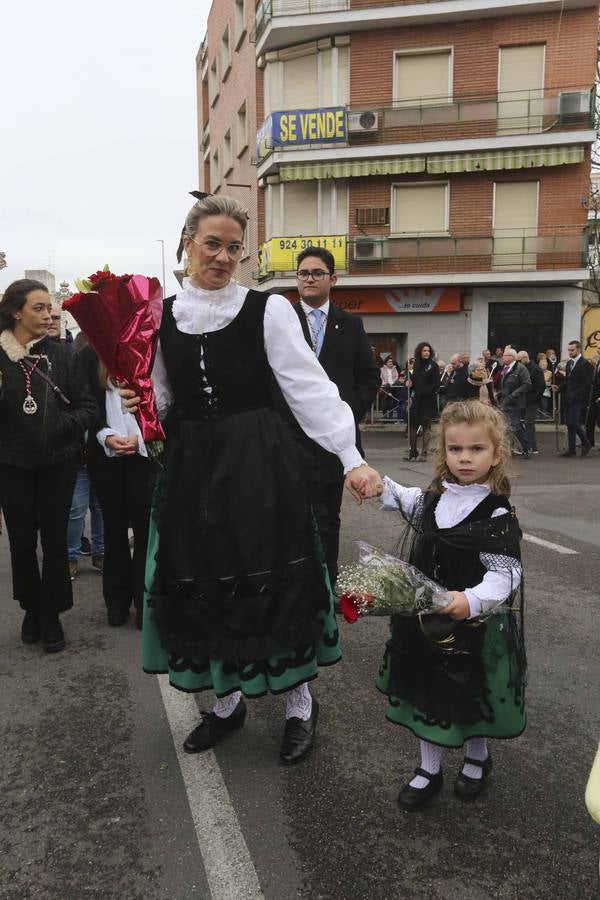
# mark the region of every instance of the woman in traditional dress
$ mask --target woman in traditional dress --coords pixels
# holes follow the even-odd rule
[[[97,409],[76,357],[66,345],[52,341],[47,334],[51,319],[52,300],[45,285],[35,280],[21,279],[9,285],[0,302],[0,498],[9,537],[14,597],[25,612],[21,632],[22,641],[28,644],[41,642],[45,652],[59,652],[65,648],[65,638],[59,614],[70,608],[73,602],[67,551],[67,524],[84,433],[97,416]],[[37,555],[38,531],[42,550],[42,566],[40,571]]]
[[[203,194],[188,214],[183,232],[189,277],[178,294],[164,301],[159,350],[153,375],[159,413],[164,414],[167,437],[163,476],[157,486],[149,541],[143,637],[145,671],[169,674],[171,685],[186,691],[215,690],[217,702],[183,743],[187,753],[204,751],[226,734],[244,724],[247,698],[269,693],[286,693],[286,723],[280,757],[285,764],[300,762],[312,748],[319,705],[307,688],[321,666],[337,662],[341,656],[331,594],[308,500],[308,482],[293,434],[270,404],[274,378],[306,435],[341,458],[349,486],[359,503],[362,495],[352,486],[360,482],[364,497],[381,490],[379,474],[367,466],[356,449],[354,416],[304,340],[297,316],[287,298],[244,288],[231,278],[243,251],[247,214],[235,200]],[[123,391],[127,404],[136,406],[130,392]]]

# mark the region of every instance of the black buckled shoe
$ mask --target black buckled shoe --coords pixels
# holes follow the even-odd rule
[[[397,799],[400,806],[407,811],[413,811],[418,809],[425,805],[430,799],[442,790],[443,784],[443,775],[442,770],[435,774],[430,773],[418,766],[414,771],[415,775],[419,775],[429,780],[426,787],[419,789],[408,784],[403,787],[400,792]]]
[[[243,698],[240,698],[239,702],[231,715],[225,718],[218,717],[214,712],[201,712],[202,722],[188,736],[183,744],[184,751],[191,754],[206,751],[216,744],[225,734],[240,728],[244,725],[247,709]]]
[[[306,721],[294,716],[287,719],[280,751],[280,759],[283,764],[290,765],[299,763],[309,755],[313,748],[319,709],[318,701],[312,696],[312,709],[310,718]]]
[[[54,615],[42,616],[41,621],[41,631],[42,645],[45,652],[50,653],[54,653],[62,651],[65,647],[65,638],[58,614],[52,614]]]
[[[466,757],[464,759],[464,763],[479,767],[482,771],[482,777],[478,779],[465,775],[461,769],[454,783],[454,792],[457,797],[464,800],[473,800],[480,794],[484,787],[488,777],[492,769],[493,764],[491,755],[488,755],[487,760],[481,761]]]
[[[39,642],[42,637],[42,632],[39,615],[39,611],[27,610],[22,623],[21,632],[21,638],[24,643],[29,644],[33,644]]]

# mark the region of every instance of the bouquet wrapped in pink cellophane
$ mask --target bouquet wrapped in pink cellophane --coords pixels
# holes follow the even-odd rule
[[[74,282],[80,291],[64,302],[63,307],[71,313],[107,370],[113,383],[123,382],[141,398],[136,415],[149,455],[157,457],[163,449],[164,432],[158,417],[151,379],[151,373],[158,342],[158,336],[162,313],[162,290],[158,278],[139,275],[113,275],[106,266],[88,279]]]

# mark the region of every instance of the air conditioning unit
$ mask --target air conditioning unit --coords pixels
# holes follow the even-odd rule
[[[354,256],[355,260],[376,260],[385,258],[387,247],[385,240],[381,238],[364,236],[366,237],[355,238],[354,249]]]
[[[360,111],[355,111],[347,113],[347,126],[349,132],[372,132],[377,130],[379,125],[379,112],[376,110],[364,110]]]
[[[561,121],[567,120],[571,118],[590,114],[591,110],[591,91],[571,91],[569,92],[561,92],[559,96],[559,116]]]
[[[356,208],[356,224],[361,225],[385,225],[389,224],[389,207],[382,207],[380,208]]]

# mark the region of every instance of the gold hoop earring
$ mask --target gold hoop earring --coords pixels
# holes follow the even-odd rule
[[[197,269],[190,256],[186,256],[186,273],[188,277],[194,277],[197,273]]]

